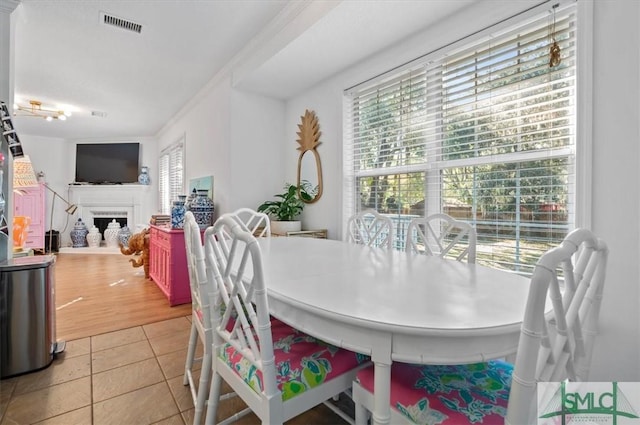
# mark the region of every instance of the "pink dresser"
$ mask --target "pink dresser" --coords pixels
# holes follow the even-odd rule
[[[190,288],[186,258],[186,252],[183,229],[173,229],[151,225],[150,230],[150,265],[149,272],[150,276],[157,285],[167,297],[171,306],[188,303],[191,302]]]
[[[44,186],[41,182],[38,186],[21,188],[19,189],[21,194],[14,193],[13,200],[15,216],[26,216],[30,217],[30,222],[24,248],[29,248],[37,250],[44,250],[45,246],[45,190]]]

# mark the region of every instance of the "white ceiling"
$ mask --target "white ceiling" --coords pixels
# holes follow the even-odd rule
[[[13,16],[15,24],[15,51],[14,74],[16,103],[27,104],[30,99],[41,100],[44,108],[70,107],[74,115],[66,121],[49,122],[39,118],[16,116],[13,121],[19,133],[76,140],[155,136],[172,116],[216,76],[229,75],[237,87],[285,100],[344,69],[434,23],[477,0],[347,0],[343,1],[227,0],[137,0],[117,1],[23,0]],[[100,11],[143,25],[140,34],[102,24]],[[106,112],[105,118],[91,116],[92,111]]]

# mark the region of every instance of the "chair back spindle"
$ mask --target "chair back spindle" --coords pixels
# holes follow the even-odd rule
[[[561,244],[542,255],[533,269],[514,366],[500,359],[469,365],[431,365],[396,363],[392,364],[390,396],[392,423],[429,423],[435,419],[443,425],[477,422],[516,425],[536,423],[537,382],[587,381],[605,280],[608,249],[604,242],[587,229],[577,229],[567,235]],[[353,384],[354,401],[356,405],[356,424],[366,424],[366,411],[373,411],[374,368],[369,367],[359,372]],[[487,388],[487,382],[492,382],[492,389]]]
[[[212,361],[212,345],[213,339],[209,305],[209,297],[212,290],[211,281],[207,278],[204,250],[201,240],[201,232],[192,212],[188,211],[185,215],[184,230],[185,249],[192,304],[192,321],[184,372],[183,385],[189,385],[195,409],[194,418],[195,422],[199,423],[204,411]],[[203,353],[199,384],[196,386],[193,367],[196,360],[195,355],[198,340],[203,346]]]
[[[256,237],[267,237],[271,236],[270,223],[269,217],[264,213],[258,212],[249,208],[240,208],[230,214],[242,225],[243,230],[247,231]]]
[[[597,325],[605,278],[608,249],[605,243],[587,229],[576,229],[565,238],[561,245],[550,250],[541,257],[534,270],[514,368],[506,423],[513,424],[525,423],[531,411],[531,401],[535,396],[537,382],[561,381],[567,379],[571,381],[586,381],[588,377],[594,340],[597,333]],[[548,297],[550,301],[550,307],[546,302]]]
[[[380,247],[392,250],[394,242],[394,227],[391,219],[378,213],[378,212],[372,209],[367,209],[350,217],[347,224],[347,233],[346,238],[347,242],[370,246]]]
[[[438,256],[444,258],[451,258],[460,261],[465,259],[469,263],[475,263],[476,257],[476,229],[468,223],[456,219],[446,214],[439,213],[424,217],[415,218],[410,221],[407,231],[405,248],[407,252]]]
[[[223,215],[205,232],[204,245],[208,279],[214,284],[210,296],[210,305],[213,334],[213,373],[205,423],[210,424],[216,418],[219,402],[224,396],[219,395],[223,378],[248,406],[243,411],[224,420],[223,424],[230,423],[252,410],[264,423],[279,424],[349,389],[358,370],[366,365],[366,357],[324,343],[270,316],[267,286],[260,245],[254,235],[256,230],[233,213]]]

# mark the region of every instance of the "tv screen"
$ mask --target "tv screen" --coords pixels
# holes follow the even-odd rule
[[[76,170],[75,181],[79,183],[108,184],[134,183],[138,181],[139,159],[139,143],[109,143],[105,144],[76,144]]]

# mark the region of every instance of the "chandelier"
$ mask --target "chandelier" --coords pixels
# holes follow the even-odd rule
[[[71,116],[71,112],[67,111],[50,109],[46,109],[42,107],[42,102],[35,100],[29,100],[29,106],[25,106],[17,104],[14,104],[14,115],[29,116],[43,118],[48,121],[59,120],[63,121],[67,119],[67,117]]]

